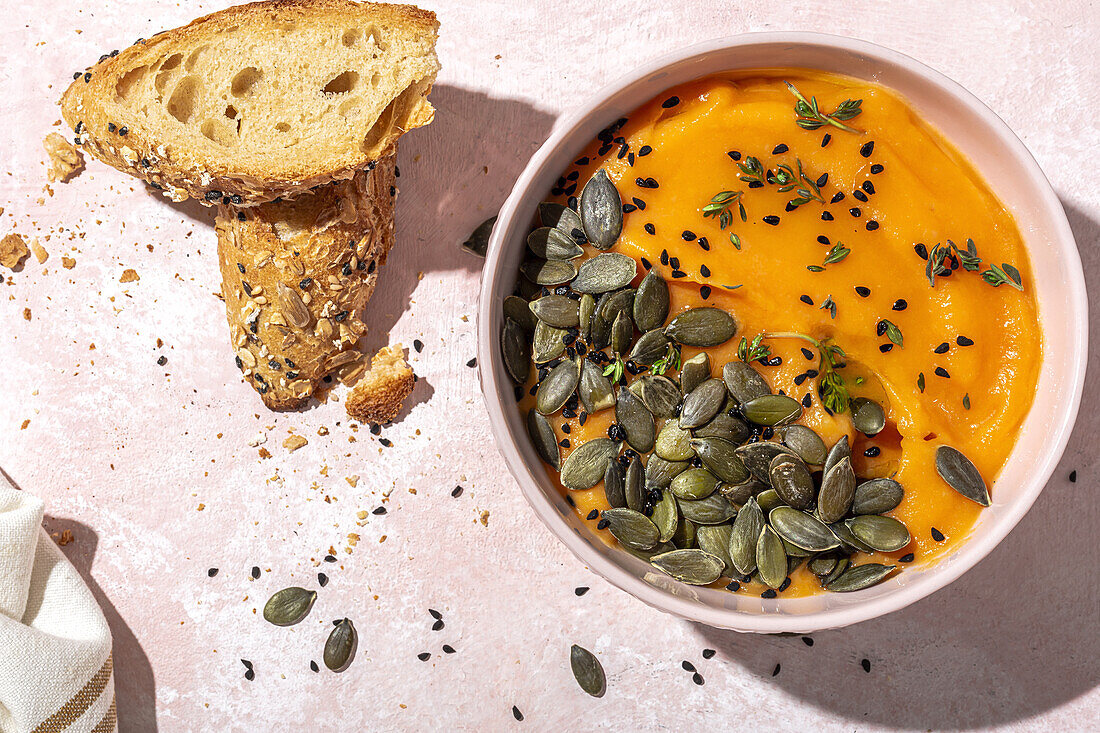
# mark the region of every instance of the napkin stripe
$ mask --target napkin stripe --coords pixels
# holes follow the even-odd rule
[[[99,699],[110,680],[113,668],[112,656],[110,654],[100,669],[65,705],[35,728],[33,733],[59,733],[67,728],[76,721]],[[106,717],[114,718],[114,704],[113,700]]]
[[[116,701],[114,696],[113,696],[108,710],[104,717],[96,726],[91,733],[114,733],[117,729],[117,718]]]

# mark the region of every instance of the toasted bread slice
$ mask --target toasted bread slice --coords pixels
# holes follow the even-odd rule
[[[411,6],[351,2],[347,0],[268,0],[226,9],[136,43],[116,55],[107,55],[75,79],[62,98],[62,115],[89,153],[162,189],[173,201],[194,197],[206,203],[248,205],[297,196],[320,184],[350,178],[369,163],[391,154],[397,138],[407,130],[430,123],[434,110],[426,98],[439,68],[434,49],[438,24],[433,13]]]
[[[398,344],[381,349],[371,360],[371,368],[357,383],[345,401],[345,410],[350,417],[361,422],[382,424],[392,421],[399,413],[405,399],[411,394],[415,381],[414,373],[404,358],[403,347]]]
[[[395,198],[395,154],[357,173],[352,179],[324,186],[294,200],[272,202],[244,209],[219,205],[216,220],[222,288],[237,364],[270,409],[293,409],[306,403],[320,380],[331,372],[346,379],[367,366],[354,346],[367,327],[359,319],[393,243],[393,210]]]

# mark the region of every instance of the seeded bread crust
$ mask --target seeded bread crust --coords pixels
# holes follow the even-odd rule
[[[193,197],[208,205],[220,203],[246,207],[280,198],[292,198],[331,181],[348,179],[371,162],[392,154],[400,134],[431,122],[434,110],[427,99],[439,67],[434,50],[438,26],[434,13],[411,6],[352,2],[348,0],[268,0],[222,10],[104,57],[75,79],[61,98],[62,114],[84,149],[104,162],[147,181],[175,202]],[[234,50],[246,46],[259,59],[275,58],[265,71],[263,59],[237,73],[230,85],[227,74],[236,70]],[[302,68],[287,70],[276,57],[292,49]],[[338,82],[342,68],[355,75],[351,91],[341,91],[348,81]],[[246,76],[238,90],[238,78],[251,68],[261,81]],[[328,92],[325,81],[335,72],[336,91]],[[285,137],[275,130],[289,126]],[[272,85],[282,75],[280,87]]]
[[[360,379],[345,401],[345,409],[350,418],[363,422],[383,424],[391,421],[399,414],[404,401],[412,392],[415,382],[414,372],[404,359],[402,344],[382,348],[372,359],[370,370]]]
[[[237,365],[271,410],[297,409],[307,402],[320,381],[331,372],[345,383],[352,382],[367,366],[355,344],[368,328],[360,318],[393,242],[393,214],[395,198],[395,154],[356,174],[352,179],[324,186],[295,200],[273,202],[245,209],[219,205],[216,221],[223,296]]]

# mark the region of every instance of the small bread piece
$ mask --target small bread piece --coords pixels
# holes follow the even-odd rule
[[[216,221],[222,288],[237,364],[270,409],[290,409],[302,406],[311,396],[318,382],[333,370],[342,375],[363,366],[355,344],[367,329],[359,317],[374,289],[379,272],[393,243],[393,207],[396,196],[394,154],[357,174],[350,180],[328,185],[291,201],[278,201],[244,209],[219,205]]]
[[[429,123],[435,113],[427,98],[439,67],[434,48],[438,26],[434,13],[411,6],[352,2],[348,0],[267,0],[219,11],[106,56],[86,71],[75,75],[61,102],[63,117],[89,152],[110,165],[146,180],[176,202],[192,196],[207,204],[250,205],[299,195],[318,185],[349,178],[371,162],[392,154],[397,139],[406,131]]]
[[[52,132],[46,136],[43,142],[43,146],[48,155],[47,166],[47,175],[50,182],[60,181],[66,183],[81,172],[84,168],[84,156],[77,147],[56,132]]]
[[[382,348],[371,360],[371,368],[359,381],[345,400],[345,406],[348,416],[361,422],[382,424],[392,421],[400,412],[403,402],[412,392],[415,381],[414,372],[404,359],[402,344]]]

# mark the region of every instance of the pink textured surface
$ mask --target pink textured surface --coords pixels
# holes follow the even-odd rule
[[[420,338],[426,347],[410,357],[420,378],[410,409],[380,437],[351,430],[339,402],[275,416],[241,380],[228,349],[209,212],[195,205],[174,206],[94,161],[77,180],[46,193],[41,141],[59,115],[53,102],[71,77],[99,54],[221,6],[207,3],[2,4],[9,22],[0,31],[0,161],[0,231],[40,237],[51,259],[5,275],[0,323],[5,389],[0,405],[0,465],[18,485],[45,498],[51,531],[72,530],[76,541],[64,548],[102,602],[114,632],[119,716],[122,730],[383,729],[506,729],[515,704],[533,729],[759,727],[801,730],[1002,728],[1012,730],[1094,730],[1100,727],[1100,567],[1094,559],[1100,512],[1092,496],[1100,418],[1100,378],[1093,363],[1076,432],[1056,476],[1020,525],[991,556],[955,584],[899,613],[844,630],[816,634],[812,648],[795,638],[743,636],[682,622],[649,609],[591,575],[534,520],[493,447],[473,368],[478,261],[456,246],[471,228],[494,211],[560,112],[622,70],[673,46],[747,30],[806,29],[855,35],[913,55],[967,86],[1007,120],[1034,153],[1064,200],[1093,290],[1099,287],[1100,196],[1089,172],[1099,130],[1098,13],[1087,2],[890,4],[848,3],[619,3],[612,12],[589,3],[440,3],[442,75],[433,99],[439,111],[432,127],[410,134],[402,150],[397,244],[368,313],[368,347]],[[331,577],[307,622],[287,630],[268,626],[257,615],[269,593],[288,584],[315,587],[319,569]],[[332,619],[347,615],[360,631],[359,655],[347,673],[312,672]],[[608,673],[608,693],[596,701],[577,690],[566,661],[571,642],[595,651]],[[291,429],[311,442],[291,455],[281,445]],[[272,458],[263,460],[248,442],[262,431]],[[707,682],[698,688],[679,664],[692,660]],[[446,628],[433,633],[428,607],[442,611]],[[357,521],[357,512],[384,505],[389,513]],[[257,679],[245,681],[240,657],[253,661]],[[140,282],[118,283],[124,268],[138,270]],[[340,561],[314,567],[332,545]],[[351,531],[363,538],[349,555],[344,550]]]

